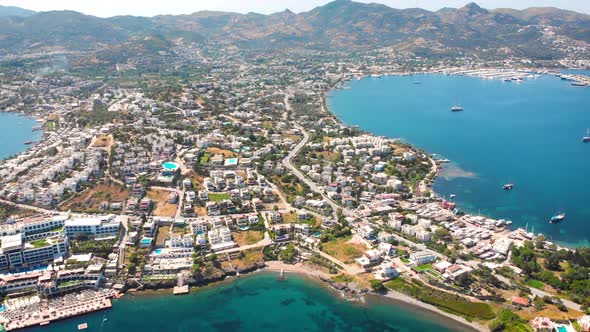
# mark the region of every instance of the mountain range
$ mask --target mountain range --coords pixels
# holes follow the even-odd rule
[[[193,42],[207,41],[230,43],[243,47],[267,49],[299,47],[330,50],[365,50],[386,48],[431,54],[453,54],[499,52],[536,59],[556,59],[572,55],[569,46],[579,51],[590,43],[590,15],[554,8],[531,8],[523,10],[506,9],[486,10],[473,2],[459,9],[445,8],[434,12],[421,9],[395,9],[384,5],[359,3],[348,0],[337,0],[312,10],[296,14],[288,10],[268,15],[203,11],[187,15],[164,15],[152,17],[121,16],[101,18],[70,11],[33,12],[15,7],[0,7],[0,54],[24,52],[28,53],[55,48],[69,50],[94,50],[115,47],[126,47],[131,44],[145,44],[146,39],[158,41],[154,50],[165,50],[170,42],[179,38]]]

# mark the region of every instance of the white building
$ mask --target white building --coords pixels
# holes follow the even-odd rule
[[[66,221],[64,227],[65,232],[68,237],[72,238],[78,235],[85,235],[95,239],[100,239],[116,237],[119,233],[119,230],[121,226],[121,221],[116,215],[108,215],[106,216],[95,217],[73,218]]]

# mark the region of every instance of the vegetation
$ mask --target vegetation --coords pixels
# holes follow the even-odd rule
[[[297,250],[293,244],[289,243],[290,244],[287,244],[286,248],[280,252],[279,257],[282,261],[286,263],[290,263],[294,262],[295,259],[297,254]]]
[[[382,281],[377,279],[373,279],[375,280],[371,280],[370,283],[371,289],[375,292],[380,293],[386,290],[385,286],[384,286]]]
[[[209,201],[218,202],[225,200],[229,200],[230,198],[229,194],[225,193],[209,193],[208,195]]]
[[[363,253],[365,249],[363,245],[355,243],[349,243],[350,235],[345,237],[339,238],[332,240],[328,242],[322,243],[321,250],[334,257],[346,263],[350,263],[354,261],[354,259],[360,257]]]
[[[32,244],[34,248],[40,248],[45,246],[49,244],[48,243],[45,239],[38,239],[40,240],[35,240],[30,242],[31,246]]]
[[[521,247],[512,247],[512,260],[513,264],[522,269],[527,285],[537,288],[541,287],[545,283],[556,289],[569,295],[571,299],[585,306],[590,306],[590,280],[587,275],[590,275],[590,248],[582,248],[572,251],[563,250],[559,251],[545,251],[537,249],[539,246],[529,240]],[[566,262],[567,269],[563,270],[561,262]],[[544,261],[545,270],[539,261],[542,257]],[[559,276],[554,272],[560,272]]]
[[[496,316],[490,306],[485,303],[471,302],[464,298],[456,295],[440,291],[425,285],[416,280],[408,282],[401,278],[397,278],[384,284],[388,288],[402,292],[418,299],[423,302],[430,304],[450,313],[463,316],[470,319],[478,319],[489,320],[495,318]]]
[[[489,324],[489,328],[491,332],[498,332],[502,331],[511,332],[531,332],[533,331],[528,322],[523,320],[517,315],[508,309],[504,309],[499,313],[498,317]]]
[[[117,243],[117,239],[113,239],[96,241],[92,240],[77,239],[71,241],[71,249],[73,254],[91,253],[96,256],[107,258],[109,254],[113,252],[113,246]]]

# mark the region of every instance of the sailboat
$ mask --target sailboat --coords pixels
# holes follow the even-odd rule
[[[586,143],[589,142],[590,142],[590,128],[588,128],[586,133],[585,136],[584,135],[582,141]]]

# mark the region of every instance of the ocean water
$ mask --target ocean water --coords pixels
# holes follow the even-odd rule
[[[405,307],[394,303],[370,303],[366,305],[359,305],[346,302],[314,281],[291,274],[286,281],[277,281],[277,274],[264,272],[244,277],[221,285],[205,288],[187,295],[174,297],[170,295],[143,295],[127,296],[115,301],[113,309],[52,323],[47,326],[34,328],[26,331],[51,332],[76,331],[78,324],[87,322],[89,332],[100,331],[119,332],[136,331],[140,332],[209,331],[231,332],[246,331],[258,332],[265,331],[316,331],[320,332],[357,331],[367,332],[372,331],[418,331],[422,332],[437,331],[468,331],[463,327],[455,326],[451,321],[417,309]]]
[[[26,150],[28,146],[23,143],[27,141],[38,141],[42,136],[42,131],[32,131],[32,127],[39,125],[34,119],[16,114],[12,113],[0,112],[0,159],[4,159],[22,152]]]
[[[332,91],[327,99],[329,108],[346,123],[377,134],[401,139],[427,151],[451,160],[435,183],[434,190],[442,196],[458,195],[455,200],[463,210],[493,217],[512,220],[515,226],[527,227],[537,233],[542,232],[555,242],[572,246],[590,245],[590,144],[580,141],[590,126],[590,88],[573,87],[570,82],[548,75],[519,84],[471,77],[426,74],[410,76],[368,78],[348,82],[346,89]],[[567,217],[561,224],[548,224],[551,216],[560,212],[566,213]],[[515,183],[514,189],[508,193],[500,188],[507,183]],[[456,105],[464,106],[464,112],[450,113],[450,108]]]

